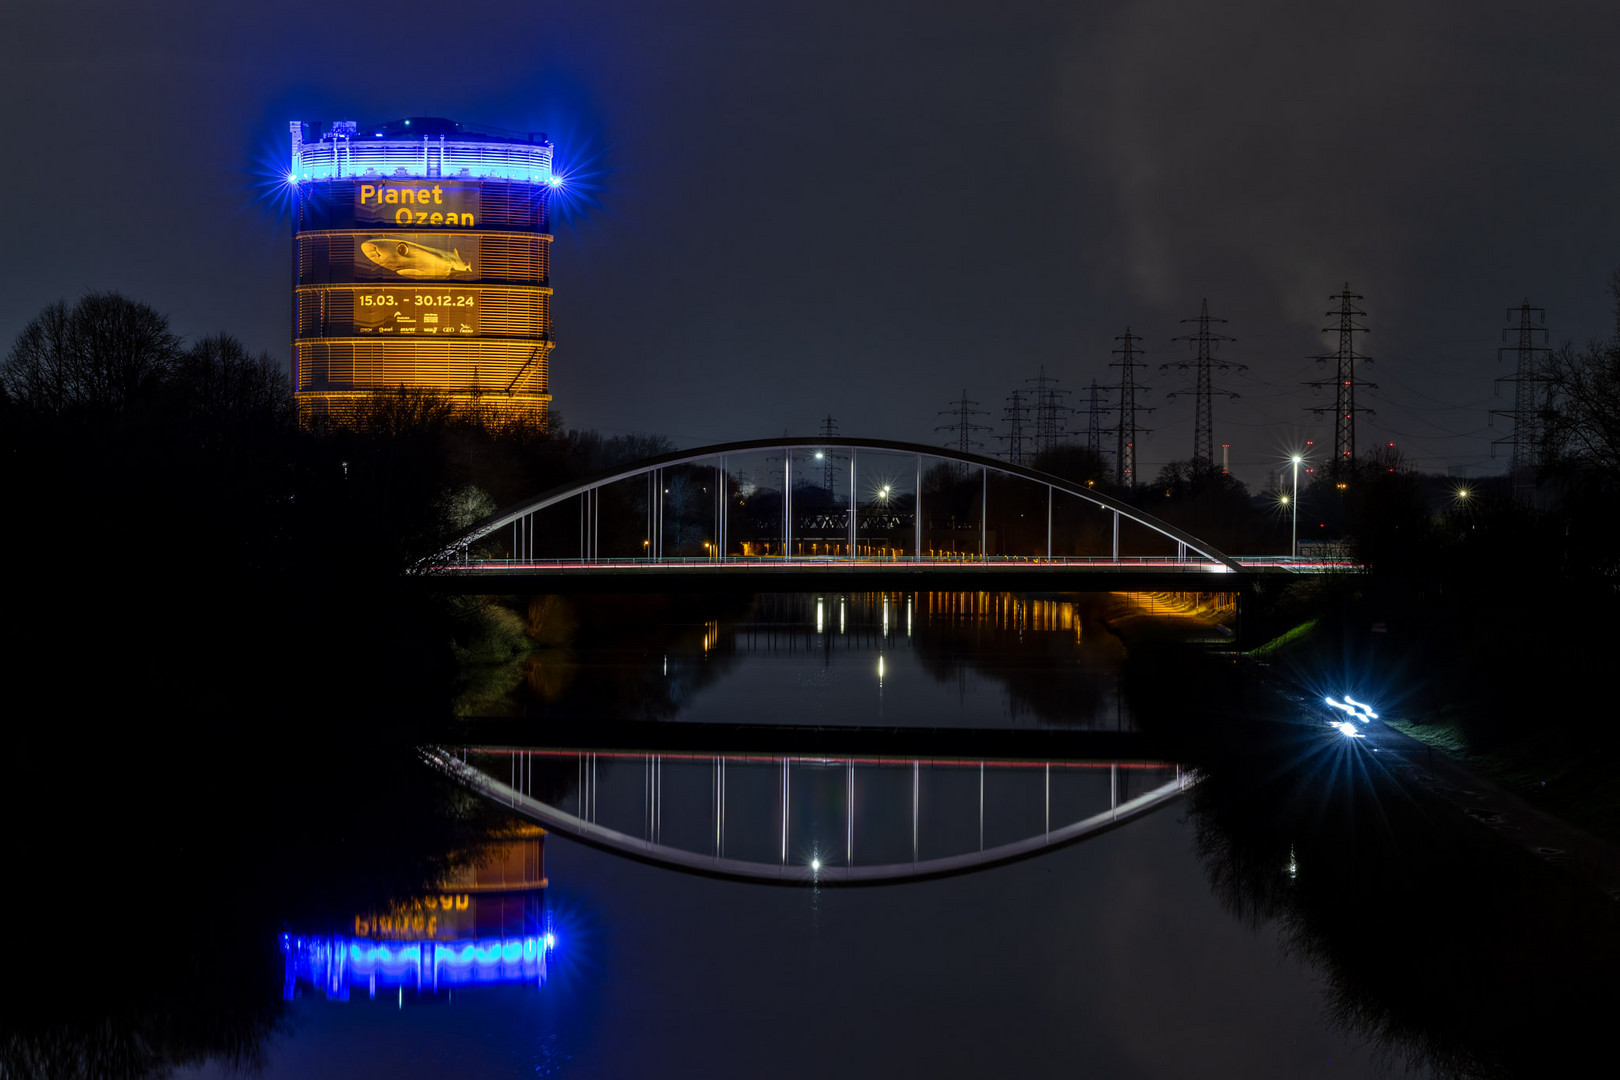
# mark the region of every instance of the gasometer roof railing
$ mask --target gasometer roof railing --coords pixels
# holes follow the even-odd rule
[[[915,456],[917,464],[916,505],[912,514],[917,558],[921,558],[923,519],[922,466],[924,459],[979,469],[987,480],[991,473],[1024,480],[1048,489],[1047,558],[1053,547],[1051,504],[1057,492],[1078,498],[1114,514],[1114,557],[1119,558],[1119,522],[1126,519],[1177,543],[1179,561],[1190,551],[1227,572],[1241,573],[1245,568],[1211,544],[1122,501],[1065,478],[983,456],[939,447],[885,439],[804,436],[744,440],[674,451],[625,466],[608,469],[555,488],[487,516],[457,535],[423,563],[433,565],[449,562],[479,540],[507,526],[520,531],[539,512],[573,499],[581,499],[582,519],[597,520],[599,488],[672,468],[713,460],[722,477],[730,475],[727,467],[730,456],[773,451],[782,451],[781,483],[786,496],[782,501],[782,538],[792,550],[793,450],[849,452],[851,478],[855,476],[859,451]],[[594,526],[581,527],[581,563],[596,559]],[[722,561],[727,549],[727,516],[717,501],[715,527]],[[850,527],[853,531],[858,500],[854,482],[849,484]],[[661,484],[655,505],[649,504],[649,513],[660,521],[664,502]],[[663,552],[650,549],[647,561],[658,562]],[[661,536],[661,525],[652,542]]]
[[[923,880],[983,870],[1063,847],[1127,823],[1177,798],[1196,777],[1173,763],[834,758],[796,756],[641,754],[487,747],[465,748],[438,747],[425,751],[425,757],[475,792],[550,829],[597,848],[670,869],[724,879],[773,885],[860,886]],[[856,862],[857,839],[856,766],[864,768],[911,767],[911,861]],[[918,796],[920,767],[978,768],[979,848],[936,857],[918,857],[921,810]],[[729,777],[740,765],[777,769],[776,805],[770,828],[780,828],[779,860],[769,862],[726,855]],[[848,772],[841,820],[848,846],[842,863],[834,851],[821,858],[790,830],[792,768],[833,767]],[[1018,771],[1033,782],[1044,769],[1047,815],[1042,829],[1018,840],[985,846],[985,768]],[[714,854],[662,843],[665,808],[662,794],[665,758],[713,769],[708,806],[700,815],[713,838]],[[647,834],[639,837],[599,823],[597,766],[604,757],[646,762],[641,811]],[[1053,769],[1109,769],[1108,805],[1077,820],[1051,825]],[[533,797],[533,767],[536,759],[577,758],[576,813]],[[1162,782],[1134,796],[1120,798],[1122,771],[1139,770]],[[470,762],[488,758],[504,761],[509,783]]]
[[[406,178],[497,179],[552,186],[560,182],[553,172],[553,146],[543,133],[500,133],[440,118],[416,117],[363,126],[352,120],[319,124],[290,121],[291,142],[288,180],[294,184],[315,181]]]

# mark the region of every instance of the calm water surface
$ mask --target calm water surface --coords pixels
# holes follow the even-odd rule
[[[443,897],[413,901],[336,926],[290,928],[289,1013],[261,1062],[266,1076],[631,1075],[1228,1075],[1284,1077],[1373,1074],[1376,1055],[1330,1020],[1317,975],[1283,954],[1275,926],[1237,921],[1212,894],[1181,799],[1124,826],[1020,862],[938,880],[854,889],[765,886],[672,871],[580,843],[558,830],[505,853],[509,892],[449,885]],[[601,715],[680,722],[1130,729],[1134,721],[1121,689],[1122,645],[1105,624],[1117,600],[975,594],[775,595],[713,613],[686,606],[648,621],[576,600],[571,634],[511,691],[510,714],[532,718],[539,746],[546,718]],[[860,844],[903,862],[919,819],[933,854],[985,844],[982,802],[976,835],[972,764],[907,768],[893,762],[865,762],[856,784]],[[1054,812],[1050,770],[991,766],[990,845],[1105,809],[1119,794],[1118,769],[1097,762],[1061,768]],[[600,799],[598,818],[631,835],[654,836],[647,761],[618,760],[619,782],[581,791],[582,766],[572,757],[557,760],[527,787],[574,814]],[[844,764],[806,760],[791,765],[792,859],[817,843],[839,862],[848,820]],[[767,863],[778,856],[780,768],[761,761],[751,790],[742,764],[730,765],[727,854]],[[668,762],[663,780],[665,841],[700,850],[712,840],[713,764]],[[487,771],[511,781],[523,767],[497,758]],[[829,776],[821,806],[808,778],[819,769]],[[1158,597],[1158,614],[1175,615],[1186,603]],[[876,797],[892,773],[895,798]],[[182,1075],[218,1075],[215,1064]]]
[[[1236,923],[1213,899],[1192,851],[1192,833],[1175,806],[1120,830],[1038,859],[967,877],[887,888],[811,891],[720,882],[637,864],[554,837],[547,841],[548,894],[558,941],[545,985],[513,985],[369,998],[360,990],[341,1003],[307,991],[297,999],[286,1032],[269,1043],[267,1074],[290,1077],[497,1075],[593,1076],[1058,1075],[1172,1076],[1217,1074],[1278,1077],[1372,1075],[1370,1055],[1328,1021],[1315,977],[1280,954],[1277,933]]]
[[[658,719],[724,723],[855,724],[943,727],[1057,727],[1114,730],[1129,727],[1128,709],[1118,692],[1122,646],[1103,624],[1115,602],[1105,597],[1037,597],[983,593],[827,594],[762,595],[745,604],[716,604],[711,614],[683,604],[650,616],[643,606],[610,599],[537,604],[530,624],[565,626],[567,640],[536,652],[524,679],[514,682],[508,711],[535,717]],[[1174,599],[1143,597],[1141,610],[1175,613]]]
[[[1500,829],[1463,813],[1389,737],[1346,738],[1308,706],[1331,688],[1376,704],[1399,688],[1389,672],[1351,656],[1330,672],[1234,664],[1210,597],[899,595],[541,599],[476,613],[490,636],[467,638],[460,680],[465,735],[426,768],[420,746],[443,738],[443,678],[404,679],[408,656],[359,670],[331,667],[335,706],[287,716],[252,710],[185,731],[129,723],[55,733],[44,756],[25,725],[11,818],[22,853],[3,910],[13,961],[0,1074],[73,1077],[226,1076],[236,1066],[271,1077],[922,1075],[1368,1076],[1418,1060],[1420,1075],[1577,1076],[1608,1052],[1620,958],[1617,905],[1564,858],[1502,842]],[[366,696],[418,687],[426,704],[364,710]],[[244,691],[254,693],[267,669],[244,665]]]

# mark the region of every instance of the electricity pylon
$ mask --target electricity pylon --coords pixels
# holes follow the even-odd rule
[[[1135,359],[1139,352],[1136,346],[1137,338],[1127,326],[1124,334],[1114,338],[1122,343],[1122,348],[1111,351],[1113,355],[1120,355],[1121,361],[1110,365],[1121,369],[1116,408],[1119,414],[1119,421],[1115,428],[1116,440],[1116,476],[1118,485],[1128,489],[1136,483],[1136,447],[1138,435],[1152,433],[1147,429],[1139,429],[1137,422],[1137,413],[1154,411],[1136,404],[1136,391],[1151,389],[1136,382],[1135,370],[1147,366]]]
[[[1318,363],[1334,360],[1338,369],[1332,384],[1336,389],[1334,455],[1330,467],[1330,476],[1341,485],[1347,481],[1354,466],[1356,450],[1356,414],[1361,413],[1372,414],[1373,410],[1355,405],[1355,393],[1357,386],[1375,390],[1377,385],[1357,378],[1355,374],[1355,361],[1372,362],[1370,357],[1355,350],[1354,334],[1369,332],[1368,328],[1355,322],[1356,317],[1365,317],[1366,313],[1355,306],[1354,301],[1365,299],[1358,294],[1350,293],[1348,281],[1342,292],[1330,298],[1340,302],[1339,308],[1326,313],[1340,317],[1337,327],[1323,328],[1323,333],[1338,331],[1339,343],[1337,353],[1314,356]],[[1318,380],[1307,384],[1318,389],[1330,385],[1329,380]],[[1325,409],[1314,406],[1312,410],[1319,417]]]
[[[1517,342],[1498,348],[1499,362],[1505,353],[1516,353],[1515,374],[1496,379],[1498,386],[1505,382],[1514,385],[1514,408],[1510,410],[1492,410],[1490,415],[1511,417],[1513,425],[1511,434],[1492,441],[1493,457],[1496,445],[1511,445],[1510,473],[1515,500],[1527,501],[1534,496],[1537,474],[1543,462],[1544,441],[1541,420],[1545,383],[1544,358],[1550,351],[1544,309],[1532,307],[1526,299],[1520,307],[1507,310],[1509,319],[1518,314],[1518,325],[1501,331],[1505,340],[1517,333]]]
[[[1214,371],[1241,370],[1246,366],[1215,358],[1214,354],[1222,342],[1234,342],[1235,338],[1210,331],[1210,323],[1226,323],[1224,319],[1209,316],[1207,298],[1202,304],[1199,316],[1181,321],[1198,324],[1198,333],[1171,339],[1191,343],[1195,350],[1194,359],[1161,365],[1161,372],[1173,367],[1179,370],[1194,369],[1195,385],[1190,389],[1195,395],[1195,424],[1193,458],[1195,471],[1213,470],[1212,395],[1219,393],[1233,400],[1239,396],[1234,392],[1218,389],[1213,384]],[[1168,393],[1167,401],[1189,391],[1184,389]]]

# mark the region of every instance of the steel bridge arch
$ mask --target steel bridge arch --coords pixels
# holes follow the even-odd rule
[[[980,455],[934,446],[895,440],[849,437],[783,437],[728,442],[674,451],[627,465],[602,471],[519,502],[477,521],[445,544],[428,562],[441,562],[501,528],[518,525],[536,513],[573,499],[583,499],[587,514],[598,489],[668,468],[717,459],[723,473],[727,455],[776,450],[784,451],[784,517],[791,515],[792,466],[790,450],[851,450],[851,471],[855,468],[854,455],[861,450],[917,456],[920,475],[922,458],[976,468],[1036,483],[1049,488],[1049,501],[1056,491],[1079,498],[1115,514],[1116,549],[1118,519],[1127,519],[1178,543],[1178,552],[1192,551],[1232,572],[1244,571],[1237,562],[1207,542],[1126,503],[1081,484],[1054,475]],[[923,499],[919,484],[915,514],[920,529]]]

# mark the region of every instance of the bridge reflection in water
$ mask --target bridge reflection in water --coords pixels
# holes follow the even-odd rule
[[[283,997],[289,1000],[313,989],[331,1000],[349,1000],[352,991],[363,988],[371,999],[380,991],[393,992],[402,1006],[407,989],[414,997],[468,985],[500,983],[544,984],[547,976],[547,960],[556,943],[546,902],[545,829],[527,825],[516,839],[501,843],[479,863],[449,877],[432,893],[393,902],[383,910],[354,913],[352,933],[320,935],[282,934],[284,966]]]
[[[676,870],[735,880],[784,885],[858,885],[920,880],[971,872],[1035,855],[1111,829],[1177,798],[1192,776],[1174,763],[1131,761],[862,757],[669,753],[486,747],[434,750],[430,757],[474,790],[553,830],[599,848]]]

